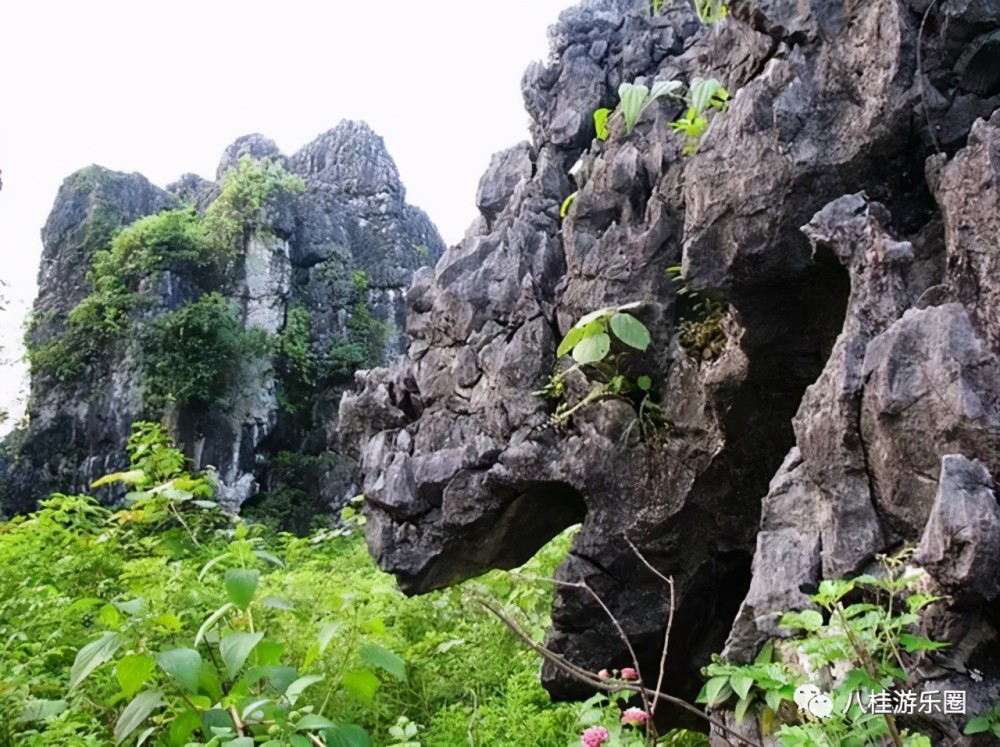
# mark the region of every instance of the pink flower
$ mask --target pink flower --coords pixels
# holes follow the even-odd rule
[[[621,670],[621,675],[622,679],[629,680],[638,680],[639,678],[638,672],[634,668],[626,667]]]
[[[581,743],[582,747],[599,747],[607,741],[610,737],[607,729],[601,726],[594,726],[586,729],[583,733],[581,739]]]
[[[601,669],[597,674],[598,678],[602,680],[609,679],[611,675],[607,669]]]
[[[642,724],[650,718],[649,714],[640,708],[635,707],[631,707],[624,711],[621,717],[621,723],[624,725],[629,725],[636,726]]]

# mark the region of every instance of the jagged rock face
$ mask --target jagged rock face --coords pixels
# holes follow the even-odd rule
[[[273,336],[283,332],[290,308],[301,307],[310,313],[310,346],[320,352],[345,335],[353,296],[352,272],[364,271],[369,283],[368,305],[375,317],[396,328],[383,353],[387,356],[397,350],[405,312],[403,294],[415,269],[438,258],[445,247],[426,214],[405,202],[405,192],[381,138],[363,123],[343,122],[287,159],[272,141],[260,135],[243,136],[225,150],[218,169],[219,181],[246,156],[277,161],[306,181],[305,193],[264,205],[259,228],[247,238],[233,276],[220,289],[239,305],[244,326],[260,328]],[[115,344],[72,385],[33,380],[29,406],[30,426],[8,440],[0,470],[0,512],[25,512],[50,490],[85,491],[94,478],[120,467],[131,422],[150,414],[144,395],[137,339]],[[199,466],[212,465],[220,473],[222,501],[234,509],[270,483],[269,459],[281,450],[340,459],[334,422],[343,384],[315,386],[312,411],[294,412],[279,400],[280,381],[275,358],[257,356],[242,362],[224,406],[181,408],[166,413],[174,434]],[[66,179],[43,232],[44,250],[32,333],[34,343],[43,343],[61,330],[67,313],[90,291],[85,279],[95,251],[106,247],[113,232],[138,218],[187,204],[203,211],[219,193],[220,185],[189,174],[162,191],[137,174],[120,174],[93,166]],[[209,290],[202,272],[165,271],[144,280],[141,289],[148,300],[144,320],[178,308]],[[350,467],[328,469],[321,482],[317,508],[344,498],[350,490]]]
[[[552,30],[553,60],[529,68],[522,83],[534,139],[495,157],[476,194],[482,216],[431,272],[419,272],[409,293],[408,354],[388,368],[368,373],[341,406],[341,429],[361,453],[372,552],[409,593],[418,593],[523,560],[570,521],[584,523],[558,578],[588,583],[622,622],[648,672],[655,672],[667,614],[666,591],[629,548],[626,538],[676,584],[675,616],[666,676],[672,692],[690,698],[699,686],[698,668],[728,640],[729,657],[751,657],[783,611],[804,606],[817,580],[858,571],[878,553],[922,539],[946,589],[972,594],[981,610],[1000,568],[972,572],[997,541],[992,514],[968,530],[961,561],[942,563],[947,528],[987,502],[984,471],[997,475],[997,237],[1000,232],[1000,115],[983,122],[1000,104],[1000,3],[870,2],[732,2],[730,18],[706,30],[681,6],[652,19],[646,2],[595,0],[565,12]],[[535,395],[553,372],[555,346],[585,312],[633,301],[654,342],[630,373],[649,375],[669,429],[649,439],[637,439],[635,402],[610,396],[579,410],[564,429],[550,427],[551,404]],[[593,140],[592,110],[615,104],[620,81],[717,76],[734,96],[726,112],[713,117],[696,156],[684,157],[681,138],[668,127],[685,106],[668,100],[650,108],[629,135],[619,127],[607,142]],[[592,670],[629,663],[607,616],[588,593],[558,588],[549,646]],[[680,263],[687,287],[729,304],[721,353],[680,345],[693,311],[664,270]],[[587,694],[546,667],[545,684],[559,696]],[[558,219],[573,164],[579,193],[565,220]],[[978,460],[959,477],[959,463],[942,479],[942,458]],[[568,398],[581,399],[589,385],[570,375]],[[955,508],[941,505],[957,491],[965,496]]]

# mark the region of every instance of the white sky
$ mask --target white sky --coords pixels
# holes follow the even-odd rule
[[[91,163],[126,172],[138,171],[162,187],[187,171],[212,179],[223,149],[240,135],[258,131],[274,140],[287,155],[344,119],[363,119],[382,136],[399,169],[410,202],[426,210],[449,245],[457,242],[475,215],[474,192],[491,154],[529,137],[519,82],[528,63],[548,56],[546,29],[573,0],[421,0],[417,2],[208,0],[153,3],[146,0],[0,0],[0,163],[4,185],[0,197],[0,278],[7,282],[8,311],[0,313],[0,339],[7,359],[18,358],[21,321],[32,299],[41,246],[39,234],[63,177]],[[23,365],[0,367],[0,408],[19,395]]]

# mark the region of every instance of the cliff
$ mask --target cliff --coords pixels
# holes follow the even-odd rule
[[[409,594],[440,588],[492,568],[517,566],[564,526],[584,522],[558,579],[588,584],[622,623],[647,671],[656,671],[669,608],[663,583],[640,562],[629,542],[677,586],[666,681],[672,694],[692,699],[702,683],[699,670],[716,650],[739,662],[753,657],[783,611],[806,608],[819,581],[865,570],[877,554],[911,545],[951,603],[928,632],[952,643],[955,654],[926,669],[923,687],[968,690],[971,711],[992,706],[1000,675],[995,666],[1000,523],[993,482],[999,473],[1000,247],[1000,4],[995,0],[872,0],[733,0],[728,18],[706,27],[683,3],[652,11],[647,0],[589,0],[563,13],[551,31],[552,59],[528,68],[522,85],[533,138],[495,156],[476,193],[481,216],[433,269],[420,269],[407,296],[409,347],[392,365],[365,373],[340,406],[340,431],[360,457],[367,500],[369,548]],[[628,378],[649,377],[649,392],[604,389],[569,416],[567,408],[594,393],[594,379],[556,359],[558,343],[583,314],[627,305],[652,334],[647,352],[626,358]],[[717,78],[731,96],[692,143],[668,125],[684,117],[691,102],[666,97],[643,109],[632,129],[615,119],[606,140],[596,138],[594,110],[618,106],[621,83],[678,80],[690,86],[699,78]],[[547,645],[592,672],[630,659],[605,611],[581,588],[559,587]],[[557,697],[586,696],[589,691],[547,664],[542,679]],[[954,737],[956,724],[942,721],[933,728]]]
[[[235,509],[250,498],[283,515],[288,528],[305,529],[311,517],[352,495],[352,463],[340,453],[335,423],[339,398],[355,369],[384,361],[401,350],[405,308],[401,299],[415,269],[435,261],[445,247],[425,213],[408,204],[395,164],[378,136],[364,124],[345,121],[287,158],[263,135],[243,136],[225,150],[214,183],[189,174],[162,190],[141,177],[89,166],[65,179],[42,233],[43,249],[37,297],[27,337],[32,373],[28,427],[7,439],[0,471],[0,512],[25,512],[50,491],[85,491],[94,478],[120,467],[121,452],[134,420],[164,418],[197,465],[217,469],[223,501]]]

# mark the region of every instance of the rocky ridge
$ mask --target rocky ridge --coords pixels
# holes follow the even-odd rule
[[[243,136],[225,150],[214,183],[188,173],[164,191],[138,174],[121,174],[93,165],[65,179],[42,233],[44,247],[30,339],[38,346],[60,334],[67,314],[90,291],[86,279],[95,251],[106,247],[113,233],[139,218],[190,204],[201,212],[218,196],[223,177],[245,157],[276,162],[305,181],[304,193],[265,204],[256,229],[245,240],[233,275],[216,287],[192,268],[170,268],[143,281],[143,325],[200,297],[203,292],[220,289],[238,306],[242,326],[260,329],[274,337],[284,332],[291,309],[304,309],[308,317],[308,349],[318,354],[344,338],[350,323],[354,272],[363,270],[366,283],[365,307],[390,330],[383,355],[387,361],[402,348],[405,307],[401,299],[415,269],[439,257],[445,246],[425,213],[409,205],[395,165],[381,139],[364,123],[345,121],[287,158],[272,141],[260,135]],[[285,452],[323,459],[321,468],[299,498],[304,519],[351,495],[352,465],[340,452],[335,425],[338,404],[345,381],[311,385],[307,401],[293,403],[278,354],[243,359],[225,403],[205,408],[184,407],[152,414],[144,394],[135,339],[109,345],[77,380],[66,382],[38,376],[32,380],[28,427],[8,438],[0,465],[0,512],[25,511],[50,490],[85,491],[94,478],[121,467],[122,452],[132,421],[165,413],[175,436],[198,466],[212,465],[218,472],[224,502],[234,508],[261,491],[274,488],[273,456]]]
[[[998,249],[1000,216],[1000,4],[996,0],[732,1],[728,19],[705,28],[683,3],[652,16],[646,0],[588,0],[562,14],[551,31],[552,59],[528,67],[522,86],[533,139],[495,156],[476,193],[481,216],[433,269],[420,269],[407,296],[409,348],[393,365],[363,374],[340,406],[340,432],[360,458],[367,501],[369,548],[410,594],[438,588],[493,568],[517,566],[563,527],[584,523],[557,577],[588,584],[622,623],[647,671],[655,671],[668,611],[663,584],[645,568],[628,543],[677,584],[667,679],[673,694],[692,699],[711,651],[741,662],[752,658],[784,610],[805,608],[818,580],[863,571],[880,554],[909,544],[953,604],[933,621],[929,633],[953,643],[958,653],[923,668],[924,686],[967,689],[972,713],[997,701],[1000,682],[995,663],[998,584],[996,477],[1000,472]],[[552,403],[536,394],[552,376],[558,342],[583,313],[634,302],[654,342],[633,373],[649,375],[666,425],[655,438],[637,438],[635,401],[609,396],[581,409],[562,427],[552,427]],[[668,127],[686,106],[668,99],[649,109],[629,135],[617,127],[605,143],[594,139],[593,110],[616,105],[619,83],[716,76],[733,95],[727,111],[714,116],[695,156],[682,155],[683,140]],[[616,631],[594,599],[578,588],[558,588],[547,646],[592,671],[630,661]],[[664,270],[681,264],[684,287],[717,303],[721,348],[703,351],[684,342],[685,324],[706,322]],[[557,697],[586,696],[588,691],[547,665],[542,679]],[[941,743],[960,740],[958,722],[937,720]],[[584,397],[588,382],[568,377],[568,399]],[[579,189],[564,221],[559,205]]]

